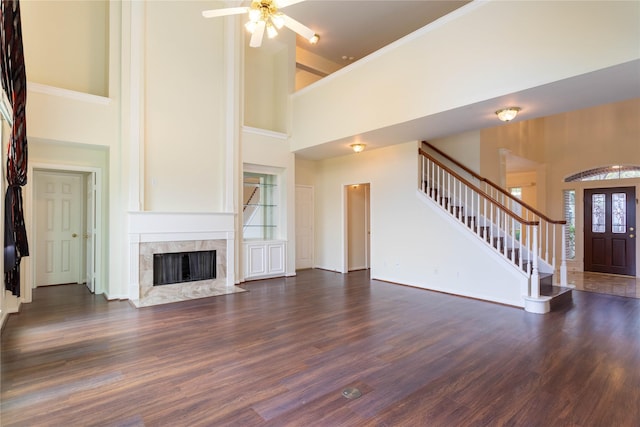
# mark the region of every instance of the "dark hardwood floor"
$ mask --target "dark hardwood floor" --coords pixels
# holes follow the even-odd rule
[[[266,280],[243,285],[249,292],[138,309],[123,301],[108,302],[101,296],[93,296],[80,284],[35,289],[33,303],[23,305],[21,314],[11,315],[2,333],[1,366],[1,426],[491,426],[640,426],[640,300],[574,290],[574,306],[546,315],[534,315],[515,308],[369,280],[366,270],[346,275],[307,269],[294,278]],[[346,387],[358,387],[363,395],[355,400],[341,396]]]

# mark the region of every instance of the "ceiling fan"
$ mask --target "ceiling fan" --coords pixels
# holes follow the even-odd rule
[[[313,44],[319,42],[319,35],[309,28],[296,20],[280,12],[279,9],[305,0],[252,0],[250,6],[207,10],[201,13],[206,18],[234,15],[248,13],[249,17],[249,21],[245,24],[245,28],[252,34],[250,42],[250,47],[260,47],[266,30],[268,38],[276,37],[278,30],[285,26],[297,33]]]

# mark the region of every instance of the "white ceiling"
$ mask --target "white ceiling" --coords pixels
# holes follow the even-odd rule
[[[348,65],[351,61],[356,61],[430,23],[464,5],[470,1],[448,0],[444,1],[430,0],[339,0],[308,0],[285,7],[282,11],[315,31],[320,37],[320,42],[313,46],[304,39],[298,36],[298,46],[340,65]],[[342,60],[343,55],[354,60]]]

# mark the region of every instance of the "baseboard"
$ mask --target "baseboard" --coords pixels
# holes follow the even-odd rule
[[[129,300],[129,296],[125,294],[126,295],[111,295],[106,292],[102,293],[102,294],[108,301],[119,300]]]
[[[8,315],[9,313],[2,312],[1,314],[0,321],[0,334],[4,329],[5,325],[8,318]]]
[[[6,310],[2,311],[0,319],[0,332],[2,332],[8,320],[10,314],[14,314],[19,313],[21,305],[21,302],[18,302],[18,304],[17,308],[10,310]]]

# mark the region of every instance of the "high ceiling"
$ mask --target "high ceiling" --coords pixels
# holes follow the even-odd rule
[[[310,45],[304,38],[297,37],[299,46],[335,63],[344,65],[362,58],[428,24],[464,5],[470,1],[448,0],[444,1],[430,0],[343,0],[339,1],[329,0],[307,0],[284,8],[283,12],[314,30],[321,38],[317,45]]]
[[[345,147],[354,142],[366,141],[369,149],[381,147],[390,143],[424,139],[429,140],[468,131],[501,125],[493,113],[496,109],[509,105],[519,105],[527,112],[516,120],[525,120],[633,98],[640,96],[640,60],[627,63],[520,92],[404,123],[304,149],[296,152],[300,156],[312,159],[321,159],[345,154]],[[360,59],[471,2],[470,1],[402,0],[306,0],[286,7],[282,11],[317,32],[321,38],[319,43],[313,46],[303,39],[298,38],[298,46],[341,66],[345,66]],[[431,130],[427,135],[425,129]]]

